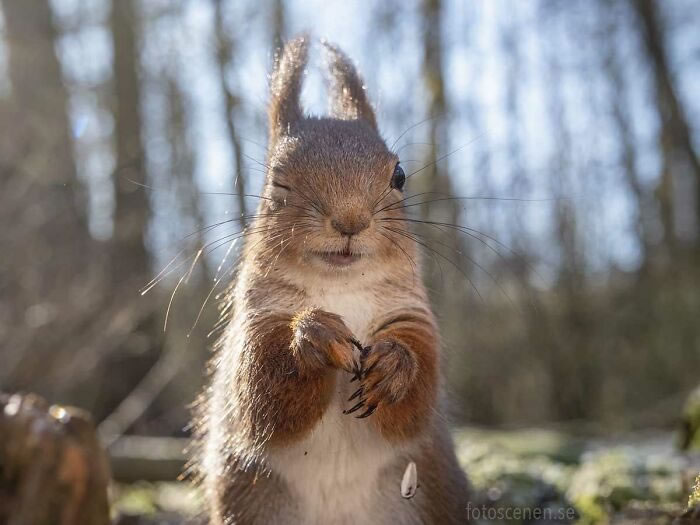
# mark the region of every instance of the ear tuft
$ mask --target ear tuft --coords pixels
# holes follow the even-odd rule
[[[330,110],[333,117],[347,120],[358,119],[363,120],[371,125],[373,129],[377,130],[376,120],[373,109],[367,98],[366,89],[361,78],[349,58],[336,46],[324,40],[322,43],[326,50],[330,85]]]
[[[270,100],[268,109],[269,131],[271,141],[275,140],[293,128],[297,122],[303,118],[303,112],[300,105],[300,98],[303,75],[307,62],[308,56],[309,39],[305,34],[288,42],[278,53],[275,60],[275,65],[270,80]]]

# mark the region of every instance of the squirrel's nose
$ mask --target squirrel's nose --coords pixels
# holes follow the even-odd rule
[[[355,218],[341,219],[335,218],[331,220],[331,226],[343,236],[351,236],[359,233],[369,226],[369,219],[362,217],[353,217]]]

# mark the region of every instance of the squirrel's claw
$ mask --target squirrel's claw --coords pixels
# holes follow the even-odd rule
[[[358,340],[354,338],[350,338],[349,340],[359,351],[363,356],[365,352],[365,348],[363,348],[361,344]]]
[[[352,394],[348,399],[348,402],[351,401],[359,396],[361,396],[363,392],[363,387],[360,387],[357,391]]]
[[[355,417],[358,419],[360,419],[368,417],[374,413],[377,408],[377,405],[372,405],[368,407],[366,411]]]
[[[350,414],[358,410],[364,406],[365,402],[364,400],[360,400],[358,403],[349,409],[343,411],[344,414]]]
[[[362,360],[364,357],[366,349],[362,347],[358,340],[352,337],[348,338],[348,342],[352,344],[359,353],[360,354],[356,354],[353,350],[353,368],[347,371],[353,374],[353,380],[359,379],[361,376],[362,370]]]
[[[348,402],[360,397],[359,402],[352,407],[343,411],[344,414],[352,414],[365,406],[366,411],[355,417],[360,419],[368,417],[374,413],[377,408],[376,404],[371,405],[366,407],[366,399],[364,397],[366,388],[364,384],[348,398]],[[350,342],[360,351],[360,364],[354,375],[350,381],[351,383],[357,380],[363,381],[372,370],[376,363],[365,370],[364,367],[365,361],[371,350],[371,346],[363,347],[356,339],[350,339]]]

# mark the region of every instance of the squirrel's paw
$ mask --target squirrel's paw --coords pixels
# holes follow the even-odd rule
[[[359,373],[360,367],[358,352],[354,349],[359,345],[347,327],[340,316],[320,309],[307,309],[294,316],[291,325],[293,333],[291,348],[303,368],[307,369],[316,369],[331,365],[354,374]]]
[[[343,412],[349,414],[364,409],[357,417],[364,418],[372,414],[380,404],[391,404],[401,400],[411,384],[415,381],[417,374],[417,364],[414,356],[409,350],[399,343],[389,340],[377,342],[366,350],[361,359],[360,387],[350,397],[348,401],[358,400],[356,404]]]

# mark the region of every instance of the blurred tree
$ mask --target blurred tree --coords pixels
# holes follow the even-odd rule
[[[57,36],[48,0],[32,0],[25,2],[3,0],[2,5],[6,23],[6,41],[9,48],[9,72],[12,89],[10,104],[21,111],[13,127],[7,127],[5,131],[14,135],[13,146],[14,150],[3,156],[3,162],[19,168],[20,176],[31,179],[31,183],[40,185],[51,193],[51,206],[43,210],[41,214],[53,213],[52,217],[39,218],[45,228],[51,228],[62,237],[85,232],[85,205],[83,191],[77,177],[73,154],[68,115],[68,96],[63,82],[60,65],[55,53],[55,40]]]
[[[605,0],[599,5],[598,13],[599,23],[602,32],[606,37],[598,40],[603,48],[601,68],[610,85],[610,109],[614,128],[620,147],[620,164],[624,182],[627,187],[636,207],[634,222],[634,230],[640,250],[640,275],[645,274],[651,255],[651,243],[648,226],[652,221],[652,206],[639,178],[634,136],[631,121],[631,110],[628,100],[629,93],[621,62],[617,45],[620,40],[619,13],[615,11],[615,1]]]
[[[639,18],[641,36],[653,77],[656,100],[656,109],[660,125],[660,132],[659,136],[662,165],[658,192],[667,242],[673,257],[676,246],[676,238],[679,228],[692,231],[695,236],[696,247],[700,251],[700,161],[694,149],[684,109],[678,96],[672,71],[669,65],[665,30],[659,7],[655,0],[632,0],[631,3]],[[674,201],[675,188],[684,182],[684,178],[690,178],[688,182],[696,187],[695,210],[677,210]],[[691,225],[677,223],[680,216],[684,223],[691,222]]]
[[[111,273],[114,284],[122,285],[128,283],[136,289],[147,281],[150,274],[150,262],[146,247],[145,238],[150,214],[148,201],[143,185],[147,185],[141,126],[138,40],[137,36],[140,20],[133,0],[113,0],[110,21],[113,49],[113,82],[114,90],[113,109],[115,124],[115,169],[114,174],[115,200],[113,244],[113,267]]]
[[[557,198],[553,203],[553,227],[559,254],[556,286],[560,295],[560,332],[550,339],[545,357],[556,387],[550,391],[552,408],[560,419],[585,417],[595,403],[596,392],[588,386],[596,380],[596,361],[589,353],[587,333],[589,326],[582,238],[579,232],[577,202],[568,197],[574,193],[573,178],[578,175],[573,157],[573,142],[570,124],[567,120],[564,86],[564,68],[560,51],[570,34],[566,31],[567,23],[574,23],[563,11],[555,10],[543,14],[540,21],[542,29],[540,33],[545,59],[548,90],[547,107],[551,133],[557,137],[556,147],[552,150],[549,162],[549,183],[551,194]],[[556,378],[566,378],[563,382]]]
[[[231,84],[233,79],[235,48],[234,33],[224,28],[224,15],[223,0],[213,0],[215,9],[215,21],[216,55],[220,85],[224,98],[225,114],[228,137],[235,165],[234,190],[237,196],[239,219],[241,230],[246,227],[245,182],[245,175],[243,171],[242,148],[236,122],[239,100]]]
[[[513,195],[524,197],[530,189],[523,157],[520,130],[522,125],[521,104],[521,93],[520,86],[526,73],[521,66],[522,60],[520,46],[522,35],[520,26],[519,17],[515,16],[510,19],[503,17],[506,22],[500,29],[500,42],[506,67],[505,74],[505,108],[508,117],[507,140],[507,151],[511,182],[510,189]],[[517,239],[525,230],[522,218],[516,214],[512,214],[511,234]],[[517,266],[520,272],[524,269],[522,265]]]
[[[416,202],[427,201],[421,207],[421,217],[428,221],[442,222],[453,225],[458,223],[459,207],[455,202],[441,201],[439,206],[432,206],[428,201],[453,196],[452,185],[448,174],[449,158],[442,152],[449,148],[448,131],[449,110],[445,89],[443,57],[443,28],[442,23],[443,9],[441,0],[423,0],[421,5],[422,35],[422,72],[423,86],[426,96],[427,125],[428,129],[427,152],[422,160],[423,166],[416,173],[417,178],[411,181],[417,193],[423,193]],[[420,241],[424,246],[430,259],[427,263],[429,279],[434,280],[439,271],[440,282],[433,282],[431,288],[436,291],[434,299],[438,311],[443,311],[448,308],[449,295],[442,269],[442,264],[453,265],[466,276],[460,250],[458,231],[450,227],[441,228],[428,225],[422,231],[438,238],[439,249],[425,241],[425,237]]]
[[[0,145],[0,174],[3,188],[0,194],[0,239],[3,255],[0,259],[0,313],[0,332],[5,333],[0,344],[13,352],[2,352],[8,359],[0,369],[0,384],[9,382],[17,387],[25,386],[37,369],[45,371],[48,364],[58,357],[66,341],[83,320],[79,317],[91,307],[86,291],[90,287],[92,274],[89,264],[91,241],[87,228],[84,194],[76,173],[68,114],[68,98],[55,50],[57,34],[48,0],[13,1],[3,0],[11,92],[9,98],[0,102],[0,131],[5,138]]]
[[[190,221],[193,226],[192,230],[183,233],[194,239],[196,246],[203,246],[204,240],[205,221],[201,211],[199,193],[195,179],[195,158],[191,143],[187,134],[186,103],[177,75],[173,72],[167,75],[165,79],[165,89],[167,97],[167,118],[165,131],[169,148],[169,174],[173,179],[179,219],[186,223]],[[206,276],[208,260],[204,258],[201,263],[203,269],[202,276]],[[189,281],[196,287],[196,279]]]
[[[447,172],[447,158],[439,162],[438,148],[448,148],[447,121],[449,117],[448,112],[443,73],[443,60],[442,5],[441,0],[422,0],[422,10],[423,32],[422,38],[423,52],[422,72],[424,88],[426,95],[426,108],[428,116],[428,136],[429,148],[425,160],[425,173],[421,175],[420,187],[422,191],[437,192],[446,195],[451,195],[451,185]],[[426,204],[423,213],[426,218],[430,215]],[[435,198],[435,195],[428,195],[428,198]]]
[[[271,28],[273,49],[279,48],[283,43],[286,37],[286,31],[285,27],[286,23],[285,9],[283,0],[273,0],[271,3],[271,22],[270,26]]]
[[[139,35],[142,14],[138,10],[136,0],[112,0],[109,27],[113,46],[112,109],[115,124],[114,137],[115,167],[113,174],[115,193],[114,230],[111,245],[109,272],[111,296],[107,298],[105,308],[122,321],[117,330],[119,352],[104,356],[92,377],[101,379],[98,384],[93,410],[100,418],[112,412],[100,428],[103,437],[111,439],[126,431],[152,400],[136,389],[152,374],[162,349],[163,333],[158,317],[159,304],[154,294],[140,295],[137,291],[148,282],[151,276],[151,257],[146,245],[146,235],[152,212],[144,187],[148,184],[143,144],[141,113],[140,46]]]

